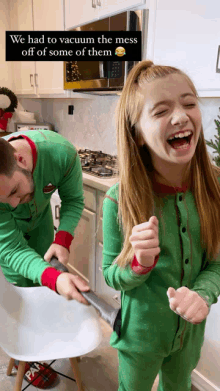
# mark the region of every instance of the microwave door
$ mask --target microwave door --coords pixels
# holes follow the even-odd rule
[[[126,62],[124,61],[115,60],[115,61],[108,62],[108,70],[109,84],[110,88],[113,88],[122,89],[124,84],[125,78],[125,76]],[[128,12],[124,12],[113,16],[109,18],[110,20],[110,31],[127,31],[128,21]],[[120,44],[119,44],[118,46],[124,46]]]
[[[73,90],[93,89],[108,88],[109,84],[107,72],[107,61],[78,61],[74,63],[78,68],[78,74],[77,79],[71,81],[77,81],[77,86],[75,89],[73,84]],[[110,19],[109,17],[80,27],[75,28],[73,31],[109,31]]]
[[[136,11],[127,11],[117,15],[110,17],[110,31],[140,31],[141,27],[140,23],[141,15],[138,10]],[[111,88],[118,87],[122,89],[127,77],[129,70],[137,63],[133,61],[119,61],[115,60],[115,61],[109,63],[109,84]],[[117,46],[123,46],[122,42]]]

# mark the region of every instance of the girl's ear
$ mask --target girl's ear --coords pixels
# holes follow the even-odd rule
[[[139,145],[142,146],[145,144],[145,141],[141,133],[139,135]]]
[[[134,129],[136,143],[138,147],[144,146],[145,142],[144,138],[142,134],[142,129],[141,129],[139,121],[135,124],[135,127],[134,125],[135,131]]]
[[[138,127],[136,128],[137,140],[137,145],[142,147],[145,143],[144,137],[143,137],[141,129]]]

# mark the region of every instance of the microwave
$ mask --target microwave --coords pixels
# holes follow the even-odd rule
[[[112,61],[68,61],[64,62],[64,90],[72,90],[75,92],[84,92],[100,94],[114,94],[118,91],[122,90],[129,71],[138,61],[119,61],[116,60]],[[142,59],[146,57],[146,40],[148,13],[148,9],[140,9],[142,10],[127,11],[98,21],[75,28],[70,31],[142,31],[141,35],[142,39],[141,46]]]

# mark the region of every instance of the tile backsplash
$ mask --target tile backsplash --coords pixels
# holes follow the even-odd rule
[[[35,113],[35,118],[39,121],[44,121],[52,123],[56,131],[57,131],[69,140],[75,145],[80,148],[87,148],[93,150],[100,150],[113,155],[117,154],[116,139],[115,111],[119,96],[96,96],[92,99],[88,99],[85,94],[85,99],[23,99],[19,99],[19,108],[22,110],[27,110]],[[219,109],[220,105],[220,98],[201,98],[200,105],[203,121],[203,127],[206,140],[214,139],[214,136],[217,132],[214,121],[220,113]],[[74,115],[68,115],[68,105],[74,105]],[[213,152],[212,148],[208,148],[209,152]]]
[[[75,145],[80,148],[87,148],[93,150],[101,150],[106,153],[114,155],[117,154],[115,124],[115,110],[119,96],[94,96],[94,99],[86,99],[86,94],[84,99],[45,99],[41,100],[41,108],[40,115],[40,119],[53,124],[56,131],[63,135]],[[34,103],[32,103],[26,99],[23,99],[19,101],[25,109],[31,111],[35,111]],[[74,105],[74,111],[73,115],[68,115],[68,105]]]

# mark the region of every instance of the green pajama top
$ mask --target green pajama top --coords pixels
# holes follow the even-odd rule
[[[60,135],[52,131],[46,130],[16,132],[3,138],[7,140],[20,135],[25,135],[35,143],[37,154],[36,161],[36,165],[33,172],[33,178],[35,186],[35,193],[34,198],[31,202],[19,205],[15,208],[5,203],[0,203],[0,265],[5,276],[9,282],[14,282],[15,276],[15,272],[19,277],[20,286],[22,286],[22,280],[20,276],[30,279],[34,283],[42,285],[41,276],[45,269],[49,267],[47,262],[34,250],[30,247],[24,235],[39,226],[49,211],[51,195],[57,189],[61,199],[60,222],[57,232],[62,232],[73,236],[84,207],[83,186],[81,165],[79,157],[75,148],[70,142]]]
[[[200,222],[193,195],[190,190],[163,195],[164,205],[162,209],[162,219],[158,209],[155,205],[155,213],[159,223],[159,245],[161,250],[157,264],[149,273],[140,275],[134,272],[129,264],[126,268],[120,268],[114,261],[121,251],[123,242],[123,234],[118,223],[118,183],[109,189],[103,203],[103,274],[107,285],[121,292],[122,323],[120,338],[114,330],[110,340],[111,346],[125,352],[131,352],[142,355],[148,352],[163,352],[168,353],[171,345],[177,348],[182,346],[185,333],[193,327],[203,334],[206,320],[197,325],[193,325],[180,317],[170,309],[167,294],[167,288],[172,287],[176,290],[182,286],[186,286],[204,298],[209,305],[216,303],[220,292],[220,256],[215,260],[208,260],[200,244]],[[162,190],[171,191],[169,186],[160,185]]]

